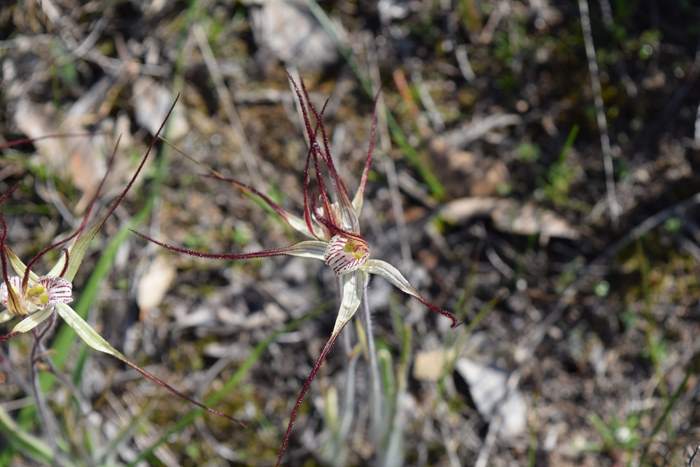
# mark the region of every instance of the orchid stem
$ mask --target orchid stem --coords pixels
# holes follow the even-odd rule
[[[369,366],[371,390],[371,404],[372,408],[371,415],[371,429],[374,439],[380,439],[382,431],[383,415],[383,401],[380,383],[380,375],[375,344],[373,334],[371,313],[368,300],[367,285],[363,288],[362,311],[362,319],[365,329],[369,358]]]
[[[45,351],[45,341],[53,332],[57,321],[55,313],[52,313],[47,324],[42,331],[38,333],[34,330],[35,341],[30,354],[31,380],[32,390],[39,416],[41,420],[45,437],[46,437],[53,456],[55,456],[57,452],[58,429],[55,420],[49,412],[44,395],[40,387],[39,371],[38,362]]]

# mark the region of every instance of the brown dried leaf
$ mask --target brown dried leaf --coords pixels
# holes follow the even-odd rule
[[[176,276],[176,267],[164,256],[157,256],[154,261],[150,264],[147,270],[140,280],[138,285],[137,296],[137,303],[141,312],[146,312],[156,307],[160,304],[166,293]]]

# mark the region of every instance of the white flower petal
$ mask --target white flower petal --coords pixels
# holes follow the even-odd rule
[[[369,259],[366,263],[363,269],[371,274],[379,275],[383,277],[405,293],[406,293],[417,298],[419,297],[417,290],[412,286],[399,270],[389,263],[381,260],[373,259]]]
[[[52,307],[47,307],[39,311],[28,316],[17,324],[13,329],[12,332],[25,333],[33,329],[40,324],[46,320],[54,311]]]
[[[415,298],[428,308],[432,312],[437,313],[451,320],[452,327],[456,327],[459,323],[454,315],[448,311],[441,308],[427,301],[408,281],[399,270],[389,263],[381,260],[371,259],[361,269],[369,273],[382,276],[405,293]]]
[[[342,295],[341,303],[333,330],[332,334],[336,336],[354,315],[361,304],[364,287],[366,286],[368,278],[367,273],[361,270],[356,270],[358,271],[340,276],[340,280]]]
[[[311,241],[303,241],[291,246],[287,252],[284,253],[287,255],[308,258],[316,259],[324,261],[324,257],[327,247],[327,242],[313,240]]]

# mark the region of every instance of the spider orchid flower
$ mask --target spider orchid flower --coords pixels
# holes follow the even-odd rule
[[[197,257],[225,260],[244,260],[285,255],[315,259],[323,262],[332,269],[339,279],[341,296],[341,302],[332,333],[322,349],[297,398],[279,451],[276,465],[280,465],[289,440],[298,411],[317,373],[340,333],[359,308],[370,274],[381,276],[405,293],[415,298],[429,309],[451,320],[453,328],[457,326],[457,320],[453,314],[430,303],[415,289],[396,267],[385,261],[371,258],[369,245],[361,233],[359,219],[362,210],[364,193],[372,160],[376,133],[376,100],[367,155],[357,191],[351,200],[345,184],[338,174],[329,148],[328,137],[322,119],[324,106],[319,113],[311,102],[303,80],[300,88],[292,77],[288,76],[298,99],[309,144],[304,171],[303,195],[304,205],[302,217],[292,214],[273,201],[270,197],[250,186],[212,170],[204,176],[227,182],[244,193],[261,201],[274,211],[293,229],[309,239],[287,247],[240,254],[213,253],[189,249],[159,241],[140,233],[136,234],[169,250]],[[315,177],[315,190],[312,191],[311,168]],[[326,178],[329,178],[334,200],[330,196]],[[316,128],[312,130],[312,116]]]
[[[7,244],[8,228],[2,208],[19,185],[14,186],[0,195],[0,264],[3,282],[0,286],[0,304],[6,309],[0,313],[0,324],[16,318],[22,318],[12,329],[10,333],[0,337],[0,342],[33,330],[56,312],[88,346],[95,350],[113,356],[171,393],[213,414],[224,417],[242,425],[242,423],[191,398],[137,365],[112,346],[73,309],[69,305],[73,300],[72,282],[81,265],[90,243],[125,197],[143,168],[160,134],[178,99],[176,99],[127,185],[109,207],[106,215],[88,229],[89,220],[96,202],[113,165],[119,144],[118,140],[108,162],[107,170],[90,201],[80,224],[76,230],[65,238],[42,249],[25,265]],[[38,275],[31,269],[46,253],[60,248],[62,253],[55,265],[44,275]],[[22,139],[5,144],[0,149],[14,145],[32,142],[37,139]],[[50,137],[83,136],[72,134],[50,135]],[[11,276],[9,264],[14,272]]]

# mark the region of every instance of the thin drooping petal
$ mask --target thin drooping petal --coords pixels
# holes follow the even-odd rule
[[[369,145],[365,162],[359,186],[352,201],[353,208],[358,219],[362,210],[364,198],[364,193],[368,177],[369,171],[371,167],[372,159],[376,143],[377,115],[377,106],[379,95],[379,91],[374,100],[374,108],[371,125]]]
[[[81,264],[88,247],[92,240],[121,203],[135,182],[142,170],[158,139],[175,107],[179,98],[179,93],[175,98],[164,119],[149,144],[147,149],[135,171],[126,186],[109,207],[105,216],[91,228],[81,233],[75,241],[69,251],[71,260],[64,272],[63,277],[70,281],[74,278]]]
[[[223,417],[239,424],[245,426],[242,422],[219,411],[211,408],[177,390],[161,379],[132,362],[124,355],[113,347],[98,333],[76,312],[67,304],[60,303],[54,308],[64,320],[78,335],[86,344],[95,350],[112,356],[118,359],[141,374],[148,379],[165,388],[168,392],[201,408],[212,414]]]
[[[286,210],[274,201],[267,195],[252,187],[235,179],[225,176],[192,157],[176,145],[165,138],[161,137],[160,139],[181,155],[190,161],[204,168],[209,173],[201,175],[204,177],[213,178],[230,184],[239,189],[246,194],[254,197],[261,201],[276,213],[291,227],[295,230],[310,238],[317,238],[307,226],[304,220]]]
[[[384,261],[375,259],[369,259],[362,268],[369,273],[379,275],[383,277],[405,293],[412,296],[418,300],[433,312],[438,313],[446,317],[452,321],[452,328],[456,327],[458,324],[456,317],[451,313],[434,305],[421,296],[418,292],[401,273],[401,272],[392,265]]]
[[[74,238],[80,235],[86,227],[95,204],[113,167],[119,145],[121,140],[121,136],[119,136],[116,142],[113,150],[108,160],[107,167],[105,172],[89,202],[84,214],[80,225],[71,235],[42,249],[32,258],[28,261],[22,281],[22,290],[26,290],[32,271],[32,266],[42,257],[47,253],[66,244]],[[52,269],[49,275],[58,267],[58,272],[65,272],[68,266],[68,255],[64,255]]]
[[[327,243],[320,241],[303,241],[288,247],[264,250],[253,252],[237,254],[223,253],[213,253],[190,249],[174,245],[159,241],[139,232],[132,230],[133,233],[148,241],[156,244],[171,251],[201,258],[227,260],[245,260],[286,255],[316,259],[323,261]]]
[[[343,181],[340,177],[335,166],[328,141],[328,137],[323,122],[322,117],[316,110],[310,99],[303,78],[300,82],[306,104],[315,117],[317,126],[320,128],[324,151],[323,153],[319,148],[318,153],[322,156],[336,192],[336,200],[340,209],[341,223],[343,227],[355,233],[359,233],[359,221],[356,215],[348,195],[347,189]]]
[[[311,384],[321,367],[323,363],[333,346],[337,338],[338,334],[332,334],[324,346],[319,356],[315,362],[311,371],[304,382],[301,390],[298,395],[294,406],[290,414],[290,418],[280,448],[279,448],[275,467],[281,466],[283,456],[286,451],[298,412],[310,388]]]
[[[319,157],[325,160],[325,156],[321,150],[316,138],[316,132],[312,130],[311,123],[306,106],[305,101],[296,83],[288,72],[288,77],[297,96],[302,115],[303,121],[309,141],[309,150],[306,161],[304,187],[305,189],[305,219],[309,211],[307,187],[308,187],[308,171],[310,158],[313,160],[315,173],[319,189],[319,193],[321,198],[325,216],[330,219],[332,223],[337,224],[334,213],[331,209],[331,204],[320,167],[318,160]],[[322,127],[322,120],[318,122]]]
[[[273,210],[292,228],[309,238],[318,238],[309,229],[305,221],[297,216],[289,212],[273,201],[270,197],[248,185],[231,178],[225,177],[214,173],[203,175],[206,177],[212,178],[229,183],[244,192],[259,199]]]
[[[12,333],[25,333],[33,329],[37,326],[45,321],[55,310],[51,307],[46,307],[46,308],[31,314],[18,323],[12,330]]]
[[[293,427],[299,410],[310,388],[311,384],[321,367],[326,357],[332,348],[337,338],[344,326],[348,323],[359,307],[362,297],[363,289],[367,282],[367,274],[363,271],[359,270],[351,273],[340,276],[342,295],[342,300],[334,328],[332,333],[314,364],[299,393],[291,413],[287,428],[278,452],[276,467],[281,466],[282,458],[287,448]]]

